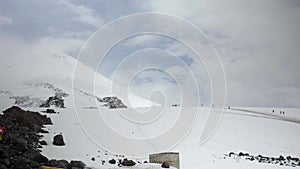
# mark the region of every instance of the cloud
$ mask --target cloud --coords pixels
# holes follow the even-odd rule
[[[298,73],[299,69],[300,57],[298,57],[300,50],[299,46],[300,42],[300,24],[299,20],[300,14],[300,5],[299,1],[266,0],[242,1],[238,0],[220,1],[214,0],[192,1],[183,1],[177,2],[153,0],[150,5],[153,11],[170,13],[184,18],[192,22],[205,32],[212,41],[219,53],[224,66],[227,77],[228,94],[227,97],[227,104],[242,106],[274,106],[279,107],[286,106],[299,107],[300,104],[295,101],[300,99],[300,82]]]
[[[64,5],[67,9],[68,10],[76,14],[79,18],[74,19],[77,20],[81,22],[85,23],[92,26],[96,28],[100,28],[104,23],[104,21],[100,19],[100,18],[95,11],[88,7],[83,5],[76,5],[71,2],[72,1],[65,0],[61,0],[60,3]]]
[[[44,38],[40,38],[35,44],[37,48],[51,50],[63,52],[75,57],[77,56],[81,48],[85,42],[84,40],[72,38],[62,38],[46,37],[42,37]]]
[[[4,16],[0,16],[0,26],[3,25],[9,25],[13,24],[13,20],[11,18]]]

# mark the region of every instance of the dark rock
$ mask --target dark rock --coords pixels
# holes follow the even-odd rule
[[[9,154],[5,151],[3,150],[5,149],[0,149],[0,159],[3,159],[9,157]],[[3,145],[3,147],[4,147],[4,146]]]
[[[230,152],[229,155],[230,158],[233,154],[234,156],[234,152]]]
[[[50,132],[43,129],[39,129],[41,130],[38,132],[42,133],[46,134],[44,133],[48,133]]]
[[[28,150],[28,148],[26,140],[22,138],[19,137],[14,139],[16,140],[13,142],[13,144],[16,150],[17,149],[19,151],[25,152],[24,151]]]
[[[164,168],[170,168],[170,166],[169,162],[166,161],[162,163],[161,167]]]
[[[123,108],[127,108],[127,106],[118,98],[114,96],[110,97],[105,97],[102,99],[98,99],[99,102],[105,102],[106,104],[102,105],[108,107],[111,109]]]
[[[279,158],[280,161],[284,161],[286,159],[284,157],[280,155]]]
[[[44,156],[39,153],[36,153],[33,157],[32,159],[35,161],[37,161],[39,163],[47,163],[49,161],[47,157]]]
[[[46,111],[44,111],[45,113],[54,114],[56,113],[54,109],[46,109]]]
[[[112,159],[108,161],[110,162],[108,163],[112,164],[116,164],[116,160],[114,159]]]
[[[95,158],[93,157],[90,159],[93,161],[95,161]]]
[[[55,135],[53,139],[53,145],[60,146],[64,146],[65,144],[63,137],[63,135],[61,134],[57,134],[59,135]]]
[[[244,156],[244,153],[241,152],[237,155],[240,156]]]
[[[130,160],[129,161],[126,157],[125,159],[122,159],[124,160],[120,163],[124,166],[134,166],[136,163],[134,161]]]
[[[69,167],[70,165],[72,169],[72,167],[78,167],[76,168],[83,169],[86,165],[81,161],[71,161]]]
[[[51,159],[50,161],[49,159],[48,165],[51,167],[58,167],[58,163],[59,164],[57,160],[53,159]]]
[[[40,105],[40,107],[44,107],[47,108],[51,106],[52,105],[59,108],[65,108],[64,104],[64,100],[61,98],[64,96],[56,95],[52,97],[49,97],[45,102]]]
[[[0,125],[6,127],[7,131],[0,143],[0,169],[40,169],[41,166],[48,166],[50,165],[54,167],[65,168],[75,168],[84,169],[84,163],[80,162],[73,161],[74,166],[70,165],[67,161],[63,160],[62,161],[52,160],[49,161],[47,157],[43,156],[38,148],[41,145],[48,144],[44,141],[39,141],[42,135],[37,134],[42,131],[43,125],[52,124],[51,119],[46,116],[36,112],[22,110],[21,108],[14,106],[2,112],[4,113],[0,115]]]
[[[4,164],[0,164],[0,169],[8,169]]]
[[[4,165],[8,167],[10,164],[10,163],[9,159],[3,159],[2,161]]]
[[[278,158],[265,156],[259,155],[255,156],[247,153],[240,152],[239,154],[236,154],[240,157],[246,160],[255,161],[257,161],[259,163],[278,164],[276,165],[289,166],[293,167],[297,166],[298,162],[300,165],[299,158],[297,157],[288,156],[285,158],[284,156],[280,155]],[[235,153],[231,152],[229,153],[229,157],[230,157]]]
[[[69,165],[68,161],[64,160],[58,160],[58,167],[61,168],[67,169]]]
[[[44,140],[39,142],[41,143],[39,144],[43,145],[47,145],[47,142]]]

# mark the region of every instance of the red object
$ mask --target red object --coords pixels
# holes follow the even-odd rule
[[[0,128],[0,132],[3,136],[6,132],[6,128],[5,127],[2,127]]]

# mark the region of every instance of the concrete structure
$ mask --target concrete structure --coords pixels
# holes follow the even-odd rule
[[[163,152],[165,153],[150,154],[149,157],[149,162],[152,163],[157,163],[161,164],[165,161],[169,162],[169,164],[173,167],[178,168],[176,169],[180,169],[180,164],[179,153],[177,152]]]

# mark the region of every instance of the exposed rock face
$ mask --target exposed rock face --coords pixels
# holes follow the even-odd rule
[[[57,134],[59,135],[55,135],[53,139],[53,145],[60,146],[64,146],[65,144],[63,137],[63,135],[61,134]]]
[[[65,108],[64,103],[64,101],[62,97],[57,95],[56,95],[52,97],[49,97],[44,103],[39,106],[41,107],[45,107],[47,108],[51,106],[52,105],[59,108]]]
[[[36,112],[22,110],[21,108],[14,106],[6,110],[5,110],[3,115],[0,115],[0,126],[5,126],[7,130],[6,134],[3,135],[3,139],[0,143],[0,169],[39,169],[43,166],[49,166],[58,168],[71,169],[83,169],[85,165],[82,161],[72,161],[69,163],[65,160],[57,160],[53,159],[49,161],[47,157],[43,156],[37,148],[42,144],[48,144],[44,141],[38,142],[41,137],[38,133],[42,130],[43,125],[52,124],[51,119],[46,116]]]
[[[37,112],[25,111],[18,107],[14,106],[2,112],[5,114],[0,115],[0,126],[4,126],[8,129],[6,133],[3,137],[3,139],[0,143],[0,163],[1,168],[12,168],[16,169],[20,168],[27,169],[38,169],[42,165],[48,164],[48,160],[45,156],[41,155],[38,149],[39,143],[40,135],[36,134],[42,130],[43,125],[48,124],[52,124],[50,118],[42,115]]]
[[[118,98],[114,96],[110,96],[112,97],[105,97],[101,99],[98,99],[98,101],[106,103],[107,104],[102,105],[105,106],[106,106],[110,108],[111,109],[123,108],[127,108],[127,106]]]
[[[69,95],[60,89],[55,87],[51,84],[47,83],[28,83],[30,84],[26,84],[26,86],[31,87],[35,87],[49,90],[55,93],[53,97],[49,97],[46,101],[42,98],[38,97],[25,95],[26,96],[10,96],[10,98],[15,100],[15,105],[16,105],[24,107],[49,107],[52,105],[56,106],[57,107],[64,108],[64,102],[63,98],[66,97],[70,96]],[[0,94],[12,95],[12,93],[8,93],[4,91],[0,91]]]

